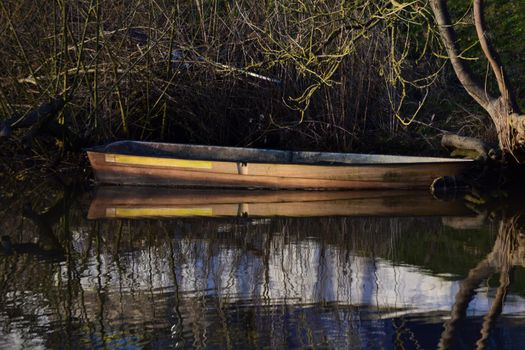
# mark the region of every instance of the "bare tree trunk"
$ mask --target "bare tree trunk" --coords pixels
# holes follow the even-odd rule
[[[447,6],[447,0],[430,0],[431,7],[438,25],[440,34],[450,59],[453,68],[458,79],[469,95],[486,110],[495,126],[500,147],[503,152],[513,154],[525,144],[525,117],[520,111],[515,101],[513,90],[505,73],[504,67],[486,34],[483,0],[473,0],[474,20],[476,31],[482,50],[490,65],[498,85],[500,96],[492,96],[474,77],[465,61],[461,59],[455,33]]]

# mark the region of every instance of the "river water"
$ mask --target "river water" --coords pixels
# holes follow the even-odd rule
[[[83,193],[72,188],[49,190],[38,188],[22,199],[4,195],[0,214],[3,235],[0,262],[0,349],[174,349],[306,349],[516,349],[525,347],[525,241],[519,212],[500,207],[465,206],[462,200],[440,201],[425,193],[374,192],[332,193],[194,191],[188,190],[105,188]]]

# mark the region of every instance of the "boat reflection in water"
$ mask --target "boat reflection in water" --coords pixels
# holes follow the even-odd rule
[[[309,217],[342,216],[470,216],[475,214],[460,201],[438,201],[427,191],[293,191],[243,190],[199,190],[150,187],[105,186],[98,188],[89,210],[88,219],[105,218],[187,217],[235,217],[239,216],[250,217]]]
[[[68,213],[70,239],[60,238],[66,257],[59,263],[38,258],[13,260],[3,256],[4,297],[2,301],[0,346],[18,346],[25,331],[32,334],[31,341],[50,347],[90,348],[94,347],[201,348],[335,348],[371,349],[459,347],[519,348],[524,341],[525,279],[514,266],[523,264],[524,241],[519,216],[502,217],[497,226],[484,224],[475,228],[471,225],[477,218],[459,203],[438,201],[411,193],[329,193],[233,192],[160,190],[154,195],[149,192],[129,192],[124,188],[100,189],[89,208],[90,217],[112,217],[86,221],[77,214]],[[221,217],[205,218],[186,209],[205,208],[222,213]],[[6,277],[19,263],[25,265],[15,280]],[[163,219],[137,219],[134,214],[144,217],[169,216]],[[495,273],[502,276],[484,284]],[[56,234],[65,227],[54,226]],[[442,223],[454,223],[453,228]]]

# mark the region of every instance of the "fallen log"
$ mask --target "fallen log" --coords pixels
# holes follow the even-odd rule
[[[11,136],[13,130],[16,129],[30,128],[30,129],[23,138],[24,142],[30,142],[43,126],[60,112],[65,105],[65,100],[61,97],[59,97],[41,105],[22,116],[16,115],[0,123],[0,139],[7,138]]]
[[[83,136],[79,135],[68,127],[67,123],[59,123],[57,118],[67,102],[61,97],[59,97],[41,105],[22,116],[16,115],[0,123],[0,140],[9,138],[15,129],[27,129],[22,137],[22,143],[25,147],[30,148],[33,141],[36,137],[47,135],[61,141],[65,149],[73,151],[78,151],[88,142],[87,133]]]
[[[498,157],[498,152],[488,145],[482,141],[478,139],[470,137],[461,136],[454,134],[446,134],[442,136],[441,143],[443,147],[454,150],[456,155],[460,155],[479,160],[485,161],[489,159],[494,159]]]

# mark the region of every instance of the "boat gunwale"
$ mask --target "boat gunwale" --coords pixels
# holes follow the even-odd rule
[[[405,156],[374,154],[345,153],[331,152],[289,151],[283,150],[220,146],[215,146],[184,144],[134,141],[125,140],[83,149],[87,152],[90,153],[125,155],[149,158],[191,160],[230,163],[250,163],[274,165],[340,167],[345,167],[394,166],[407,166],[439,164],[441,165],[450,164],[462,164],[466,165],[475,161],[471,159],[434,157]],[[160,145],[170,147],[187,147],[191,149],[201,149],[211,148],[210,152],[223,150],[236,151],[245,151],[264,154],[278,154],[292,159],[292,161],[262,161],[246,160],[240,157],[237,159],[219,159],[211,154],[209,157],[190,157],[182,155],[178,155],[173,151],[171,155],[165,154],[156,154],[144,152],[142,153],[124,150],[112,149],[116,146],[126,145],[127,144],[142,146]],[[379,158],[379,161],[372,161],[364,162],[358,159],[354,162],[334,161],[293,161],[294,156],[305,157],[319,155],[336,157]],[[385,161],[389,158],[393,158],[392,162]],[[408,161],[399,161],[399,159],[405,159]]]

